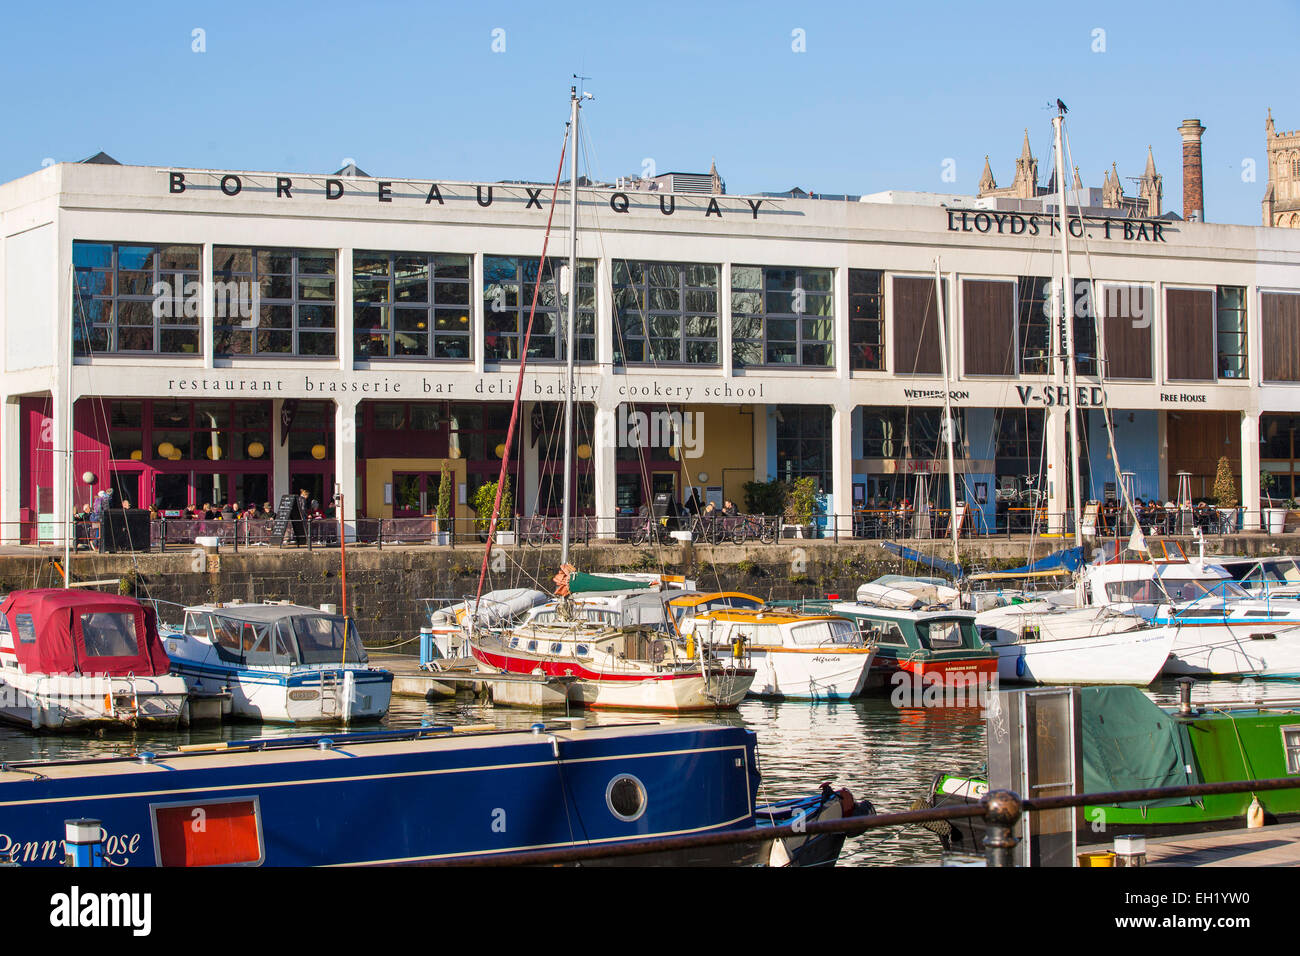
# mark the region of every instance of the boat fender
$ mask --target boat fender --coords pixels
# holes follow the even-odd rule
[[[1265,811],[1257,796],[1253,796],[1246,815],[1248,828],[1262,828],[1265,824]]]
[[[733,658],[737,660],[742,659],[744,652],[745,636],[742,634],[737,636],[733,642]]]
[[[843,788],[838,791],[842,816],[846,818],[855,815],[857,810],[857,803],[851,792],[848,788]]]
[[[695,642],[693,633],[687,635],[686,640],[686,657],[689,659],[694,659],[695,655]]]
[[[1017,677],[1024,677],[1025,671],[1025,663],[1023,653],[1017,657],[1015,669]]]

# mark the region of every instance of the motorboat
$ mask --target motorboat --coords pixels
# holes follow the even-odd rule
[[[969,688],[973,691],[989,686],[997,675],[997,655],[980,640],[973,612],[945,607],[932,608],[913,595],[910,602],[897,600],[892,603],[840,602],[831,600],[801,602],[805,610],[820,610],[854,621],[866,640],[875,645],[876,650],[866,685],[867,689],[891,688],[902,691],[907,700],[920,695],[926,688],[941,687],[950,689]]]
[[[1138,616],[1174,635],[1170,653],[1162,672],[1171,675],[1210,676],[1247,676],[1259,678],[1300,678],[1300,601],[1255,598],[1239,586],[1225,570],[1202,560],[1118,560],[1084,567],[1084,583],[1092,605]]]
[[[158,634],[155,610],[131,597],[68,588],[12,591],[0,604],[0,719],[29,729],[48,731],[115,728],[132,729],[148,726],[177,727],[188,720],[188,692],[185,680],[170,673],[170,664]]]
[[[339,723],[380,719],[388,712],[394,674],[370,665],[353,620],[332,612],[283,602],[248,603],[231,602],[186,606],[181,627],[164,627],[160,633],[172,669],[197,694],[228,692],[230,716],[265,722],[298,724]]]
[[[1270,599],[1279,598],[1300,598],[1300,558],[1288,555],[1270,555],[1251,557],[1213,557],[1213,563],[1227,571],[1233,580],[1253,597]]]
[[[704,646],[686,647],[661,631],[644,627],[617,627],[582,619],[520,625],[507,631],[477,631],[469,643],[474,657],[482,667],[492,672],[574,678],[568,691],[569,701],[586,707],[684,712],[732,709],[746,696],[756,672],[741,661],[713,657]]]
[[[694,614],[682,621],[682,634],[721,654],[747,658],[757,674],[749,691],[750,696],[818,700],[848,699],[860,695],[865,688],[876,645],[863,639],[854,621],[833,614],[789,608],[745,608],[729,607]]]
[[[1167,661],[1177,635],[1172,629],[1156,626],[1142,617],[1117,611],[1109,606],[1065,607],[1044,599],[992,608],[978,613],[975,620],[982,641],[997,653],[999,680],[1014,683],[1063,684],[1128,684],[1145,687],[1157,678]]]

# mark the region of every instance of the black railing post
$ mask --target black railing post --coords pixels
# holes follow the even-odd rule
[[[987,833],[984,842],[987,865],[993,867],[1014,867],[1012,852],[1018,841],[1013,835],[1013,830],[1021,814],[1022,808],[1020,797],[1013,792],[1004,790],[990,792],[984,801]]]

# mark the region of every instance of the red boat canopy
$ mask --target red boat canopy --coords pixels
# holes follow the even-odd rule
[[[12,592],[0,605],[19,662],[27,673],[160,676],[168,673],[171,664],[157,634],[155,611],[134,599],[115,595],[66,589],[37,589]]]

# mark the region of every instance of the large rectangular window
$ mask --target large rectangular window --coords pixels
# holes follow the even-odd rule
[[[735,366],[828,367],[833,365],[834,318],[832,284],[833,270],[823,269],[746,266],[737,265],[732,267],[732,321],[733,361]]]
[[[1093,376],[1098,375],[1098,345],[1096,321],[1097,307],[1093,300],[1092,284],[1088,280],[1076,279],[1072,281],[1074,298],[1073,319],[1076,374]]]
[[[1260,298],[1261,304],[1261,327],[1263,378],[1264,382],[1300,382],[1300,294],[1290,293],[1263,293]]]
[[[614,364],[694,364],[719,365],[718,306],[720,266],[710,264],[642,262],[613,260]]]
[[[328,357],[336,355],[336,254],[334,250],[277,249],[217,246],[214,250],[214,351],[219,355],[296,355],[312,357]]]
[[[1218,286],[1216,292],[1217,371],[1220,379],[1244,379],[1248,377],[1248,366],[1245,288],[1241,287]]]
[[[71,319],[76,354],[109,353],[200,354],[201,281],[200,276],[201,247],[197,245],[171,245],[73,241],[73,257],[76,291]]]
[[[849,290],[850,356],[851,368],[857,370],[885,370],[884,352],[885,342],[884,331],[883,272],[878,270],[850,269],[848,274]]]
[[[1017,318],[1014,285],[1009,281],[964,280],[962,284],[964,373],[968,375],[1011,376],[1015,368],[1015,334]]]
[[[808,476],[816,479],[819,492],[833,491],[833,477],[831,473],[832,440],[831,435],[831,409],[825,406],[803,405],[779,405],[776,409],[776,435],[777,479],[788,482]]]
[[[943,429],[943,409],[938,407],[864,406],[862,410],[863,436],[862,458],[873,459],[927,461],[946,455],[946,436]],[[957,427],[954,440],[959,446],[964,429],[964,412],[954,408],[953,417]]]
[[[1152,331],[1154,304],[1154,295],[1151,287],[1143,285],[1099,285],[1098,289],[1104,321],[1106,360],[1104,374],[1107,379],[1151,380],[1153,371],[1152,352]]]
[[[1020,276],[1017,283],[1020,369],[1021,374],[1048,374],[1051,354],[1051,337],[1052,279],[1040,276]]]
[[[537,306],[529,346],[528,361],[562,361],[566,359],[565,345],[568,299],[560,289],[562,271],[568,264],[549,258],[539,286],[539,258],[484,256],[484,340],[485,358],[487,362],[519,361],[536,288]],[[582,259],[579,263],[575,361],[590,362],[595,359],[595,262]]]
[[[1214,293],[1207,289],[1185,289],[1167,288],[1165,304],[1167,372],[1169,380],[1212,381],[1216,376],[1214,333],[1215,319]]]
[[[471,360],[470,283],[470,256],[356,250],[354,254],[353,279],[355,357],[360,358],[406,358],[454,360]]]
[[[941,374],[943,369],[939,327],[939,308],[934,279],[928,278],[893,276],[892,283],[893,360],[895,374],[907,376],[919,374]],[[946,284],[943,284],[945,317],[949,316]]]

